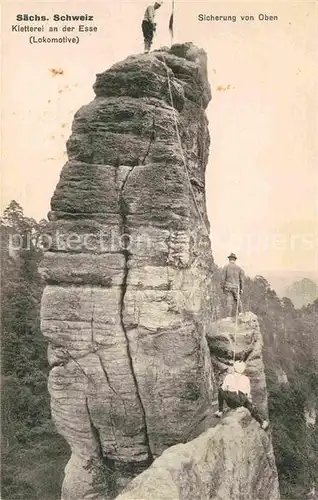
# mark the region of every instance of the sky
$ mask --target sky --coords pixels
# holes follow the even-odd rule
[[[251,275],[318,278],[318,124],[318,85],[318,1],[239,2],[181,1],[175,0],[174,43],[192,41],[208,53],[208,72],[212,90],[212,100],[207,110],[211,143],[206,178],[207,209],[211,227],[211,243],[216,262],[225,265],[228,253],[234,251],[239,257],[238,263]],[[130,55],[142,52],[143,46],[140,24],[147,1],[102,0],[98,1],[15,2],[8,0],[2,6],[3,57],[2,66],[2,211],[13,198],[23,206],[25,215],[40,219],[47,216],[51,197],[66,159],[65,143],[70,135],[74,112],[95,97],[92,88],[97,74]],[[17,24],[16,15],[21,13],[44,15],[50,18],[55,14],[86,14],[94,16],[93,26],[97,26],[97,32],[80,34],[80,44],[29,44],[28,33],[12,32],[12,25]],[[172,3],[166,0],[157,13],[158,28],[153,48],[171,44],[168,26]],[[198,21],[198,14],[236,16],[236,21]],[[47,32],[48,25],[61,27],[67,23],[44,22],[47,31],[36,36],[58,36]],[[258,20],[259,14],[277,16],[278,20]],[[21,22],[20,25],[42,26],[43,22]],[[242,21],[240,16],[254,15],[255,21]]]

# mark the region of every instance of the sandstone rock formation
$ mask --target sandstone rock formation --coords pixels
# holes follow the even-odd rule
[[[115,466],[124,468],[129,478],[137,470],[147,466],[169,446],[180,442],[193,418],[210,406],[213,392],[213,376],[206,336],[211,319],[211,269],[213,261],[207,229],[208,225],[205,204],[205,170],[208,158],[209,138],[205,109],[210,98],[205,52],[189,44],[173,46],[171,50],[129,57],[98,76],[94,86],[96,98],[76,113],[67,147],[69,160],[63,169],[51,203],[52,246],[45,256],[41,268],[46,281],[41,310],[42,331],[49,341],[49,360],[51,368],[49,379],[52,413],[57,428],[70,445],[73,454],[67,467],[62,496],[63,500],[97,498],[91,492],[92,473],[85,468],[92,456],[103,457]],[[182,149],[176,131],[176,122],[181,140]]]
[[[196,500],[280,500],[277,476],[274,458],[267,435],[259,430],[258,424],[252,420],[247,410],[242,408],[232,412],[216,426],[209,429],[191,442],[174,446],[165,451],[153,464],[150,468],[132,481],[122,494],[118,496],[115,500],[183,500],[187,499]]]
[[[121,498],[126,500],[183,499],[277,499],[278,495],[276,472],[269,438],[249,416],[247,410],[236,410],[220,422],[212,418],[218,385],[232,356],[233,322],[222,320],[213,324],[213,264],[205,202],[205,170],[208,158],[209,136],[205,109],[211,97],[206,68],[206,54],[191,44],[182,44],[146,55],[131,56],[98,76],[94,88],[97,98],[76,113],[67,147],[69,160],[63,168],[51,204],[50,220],[52,244],[40,267],[46,282],[41,308],[41,329],[49,342],[48,356],[50,365],[49,388],[53,420],[71,447],[71,458],[66,468],[61,500],[107,500],[114,497],[136,475],[153,465],[132,483]],[[257,402],[267,410],[265,381],[261,355],[261,337],[256,317],[250,313],[239,318],[236,357],[246,359]],[[110,470],[107,492],[96,489],[96,478],[100,472],[98,463]],[[231,476],[231,481],[224,478],[225,473]]]

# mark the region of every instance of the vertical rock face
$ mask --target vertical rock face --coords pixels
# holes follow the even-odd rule
[[[86,467],[91,457],[104,457],[115,467],[122,468],[129,477],[133,470],[145,468],[169,446],[182,441],[188,424],[210,405],[213,392],[213,375],[206,335],[210,327],[212,263],[205,203],[205,170],[208,158],[209,138],[205,109],[211,97],[206,72],[206,54],[190,43],[147,55],[132,56],[99,75],[94,86],[96,98],[76,113],[67,147],[69,160],[63,169],[51,203],[52,244],[42,263],[42,271],[47,283],[43,294],[41,313],[42,331],[49,341],[49,362],[51,367],[49,380],[52,414],[58,430],[70,444],[72,455],[66,470],[62,500],[73,500],[100,498],[92,490],[92,473]]]

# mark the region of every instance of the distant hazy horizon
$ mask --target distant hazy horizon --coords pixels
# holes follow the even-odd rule
[[[224,266],[228,252],[238,253],[239,262],[249,275],[261,274],[276,281],[277,292],[289,276],[318,277],[318,250],[317,127],[317,8],[312,2],[224,2],[176,1],[175,26],[175,42],[192,41],[207,51],[209,76],[213,97],[207,110],[211,139],[210,155],[206,178],[207,209],[211,227],[211,244],[217,265]],[[26,34],[10,32],[20,4],[9,2],[2,7],[3,29],[3,149],[2,210],[13,199],[20,203],[26,215],[39,219],[47,217],[51,197],[66,159],[65,144],[70,134],[74,112],[94,98],[92,87],[96,75],[131,54],[141,53],[143,49],[140,22],[147,1],[118,2],[23,2],[23,12],[34,12],[50,16],[54,13],[93,14],[99,32],[83,36],[79,45],[28,45]],[[153,48],[170,44],[168,25],[171,2],[165,2],[158,12],[158,32]],[[267,12],[278,16],[279,20],[270,22],[240,22],[239,15]],[[237,22],[198,22],[199,13],[237,16]],[[52,68],[63,69],[62,74],[53,74]]]

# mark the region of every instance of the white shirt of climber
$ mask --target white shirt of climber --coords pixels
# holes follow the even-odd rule
[[[242,374],[238,373],[231,373],[233,374],[228,374],[225,378],[222,385],[222,389],[225,391],[235,392],[238,393],[239,391],[245,394],[250,398],[251,396],[251,390],[250,381],[248,377]]]
[[[151,5],[146,8],[144,16],[144,20],[153,24],[155,19],[155,10],[153,5]]]

